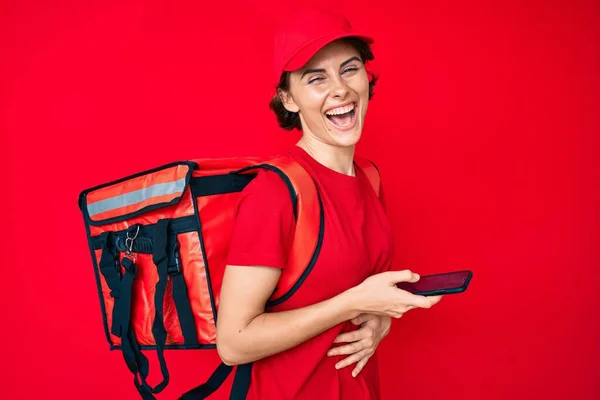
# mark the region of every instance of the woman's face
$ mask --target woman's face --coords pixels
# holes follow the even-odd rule
[[[369,82],[367,73],[358,53],[353,47],[343,42],[337,41],[329,44],[320,50],[302,69],[290,73],[290,88],[289,93],[283,95],[282,100],[288,111],[298,112],[302,124],[303,134],[327,144],[344,147],[355,145],[360,138],[369,100]]]

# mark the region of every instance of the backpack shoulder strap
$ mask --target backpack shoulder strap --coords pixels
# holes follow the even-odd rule
[[[320,252],[324,231],[324,212],[320,196],[315,182],[306,169],[290,156],[283,155],[252,166],[236,172],[243,173],[253,169],[260,168],[267,169],[276,173],[284,180],[290,192],[296,224],[294,236],[288,259],[288,263],[280,276],[277,287],[267,303],[267,307],[278,305],[292,296],[304,281],[312,269]]]
[[[355,164],[363,171],[369,180],[378,197],[379,197],[380,193],[380,174],[378,169],[374,163],[367,158],[359,157],[355,156],[354,160]]]
[[[293,295],[304,281],[312,269],[319,255],[323,239],[324,229],[324,213],[322,204],[316,184],[312,177],[303,166],[291,157],[286,156],[271,160],[267,163],[271,170],[275,170],[286,181],[295,206],[296,227],[287,265],[281,275],[277,287],[266,306],[273,306],[278,305]]]

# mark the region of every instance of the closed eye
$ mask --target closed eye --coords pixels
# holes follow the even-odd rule
[[[355,66],[351,66],[343,70],[342,73],[343,74],[354,72],[359,70],[359,67]],[[310,84],[326,79],[320,76],[316,76],[318,77],[314,77],[308,80],[308,83]]]

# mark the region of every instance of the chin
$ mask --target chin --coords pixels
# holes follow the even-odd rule
[[[340,135],[334,133],[330,131],[329,133],[330,137],[336,146],[344,147],[348,147],[355,146],[359,141],[361,137],[361,131],[353,132],[348,134]]]
[[[364,115],[366,110],[362,110],[360,106],[360,102],[354,102],[352,107],[347,106],[340,111],[350,110],[347,112],[338,112],[339,115],[329,115],[325,112],[322,117],[325,130],[331,141],[332,141],[338,146],[347,147],[352,146],[357,144],[361,137]]]

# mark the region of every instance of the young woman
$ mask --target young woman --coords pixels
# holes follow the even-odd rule
[[[429,308],[439,301],[441,297],[422,297],[397,289],[395,282],[419,280],[418,275],[407,270],[392,271],[393,241],[382,201],[376,195],[362,171],[353,165],[355,147],[360,138],[375,81],[369,77],[365,64],[374,58],[370,48],[371,39],[354,31],[343,17],[315,9],[294,14],[278,34],[275,49],[275,68],[279,85],[271,105],[282,128],[301,130],[302,137],[287,153],[304,167],[316,182],[325,210],[325,230],[323,243],[317,263],[300,288],[292,297],[275,307],[265,311],[265,304],[276,286],[294,237],[294,218],[288,190],[281,178],[272,171],[261,171],[243,191],[221,293],[217,329],[217,347],[222,360],[229,365],[253,363],[248,399],[293,399],[379,399],[378,367],[375,352],[379,343],[389,332],[392,317],[397,318],[413,308]]]

